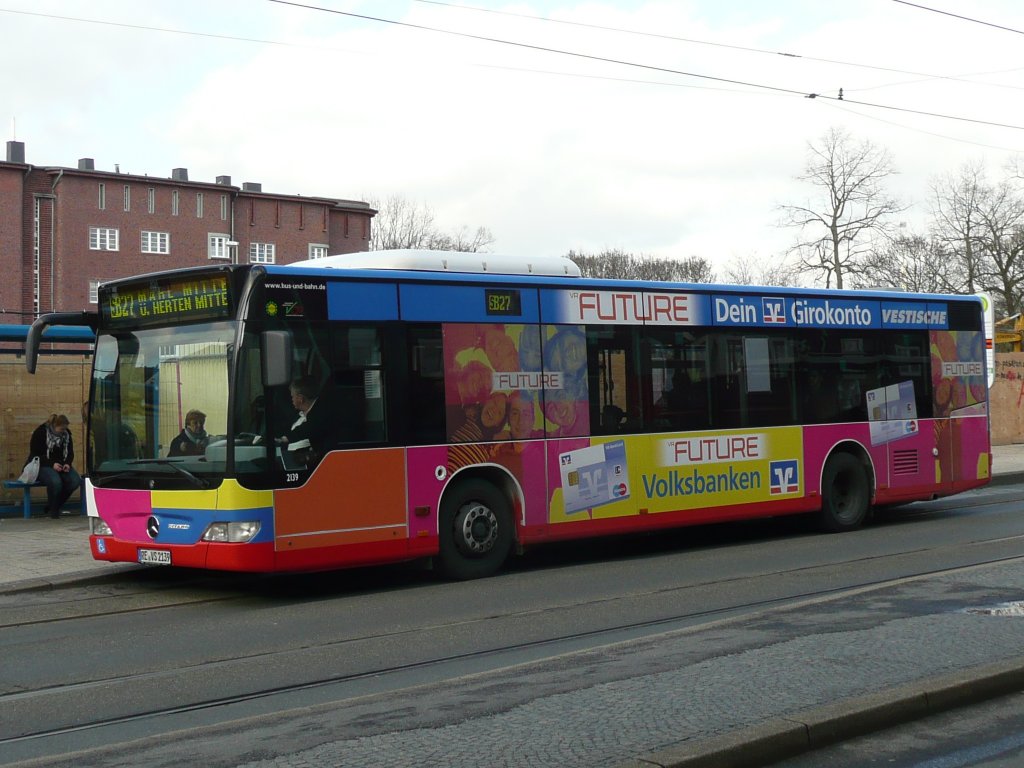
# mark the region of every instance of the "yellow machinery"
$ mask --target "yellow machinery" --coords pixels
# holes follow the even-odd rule
[[[1012,316],[999,320],[995,322],[995,337],[994,341],[996,345],[1009,345],[1009,351],[1022,351],[1022,339],[1024,339],[1024,315],[1019,313]]]

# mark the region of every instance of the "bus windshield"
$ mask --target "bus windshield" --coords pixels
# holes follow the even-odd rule
[[[207,488],[224,476],[228,411],[229,373],[237,322],[217,322],[101,333],[97,338],[93,373],[90,430],[88,440],[89,472],[98,486],[107,481],[123,487],[134,480],[148,487]]]

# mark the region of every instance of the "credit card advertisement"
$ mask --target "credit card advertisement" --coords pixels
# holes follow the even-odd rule
[[[561,481],[566,514],[578,512],[628,498],[630,493],[625,446],[623,439],[571,451],[559,455]]]

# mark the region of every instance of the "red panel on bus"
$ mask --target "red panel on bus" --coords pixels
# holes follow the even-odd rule
[[[276,550],[280,552],[312,548],[400,540],[407,541],[405,462],[403,449],[381,449],[377,450],[334,452],[327,455],[303,486],[274,491]]]

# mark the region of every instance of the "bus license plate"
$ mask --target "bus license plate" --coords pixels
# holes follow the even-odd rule
[[[142,564],[171,565],[171,552],[162,550],[138,549],[138,562]]]

